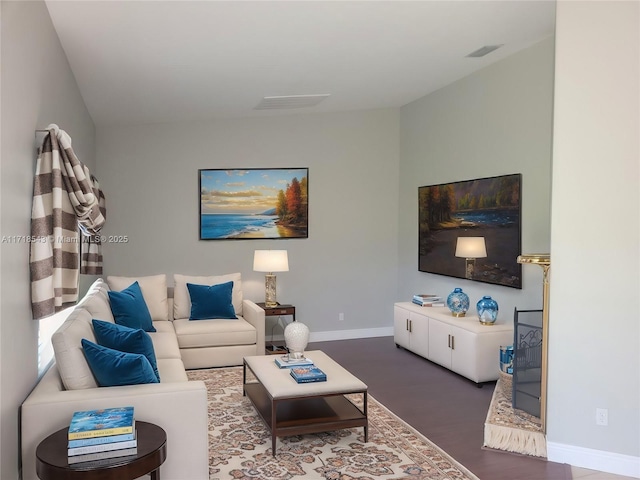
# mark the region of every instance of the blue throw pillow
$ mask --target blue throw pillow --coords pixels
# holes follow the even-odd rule
[[[132,328],[140,328],[148,332],[157,332],[153,326],[152,319],[138,283],[137,281],[124,290],[119,292],[113,291],[108,292],[112,312],[116,323],[122,325]]]
[[[148,359],[159,382],[160,380],[156,358],[152,341],[148,333],[141,329],[133,329],[128,327],[94,319],[93,318],[92,323],[97,342],[101,346],[128,353],[142,354]]]
[[[158,379],[155,374],[148,360],[144,355],[122,352],[98,345],[83,338],[81,341],[85,356],[92,372],[97,382],[100,387],[144,384],[149,383],[159,383]]]
[[[225,283],[211,286],[187,283],[191,301],[191,307],[190,320],[216,319],[237,319],[232,301],[233,280]]]

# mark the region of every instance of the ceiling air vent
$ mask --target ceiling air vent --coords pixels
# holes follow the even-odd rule
[[[498,44],[500,45],[490,45],[484,46],[473,52],[467,55],[466,57],[474,57],[472,58],[482,57],[496,50],[502,46],[504,45],[502,44]]]
[[[283,109],[289,109],[302,108],[314,106],[330,96],[330,94],[311,94],[307,95],[274,96],[264,97],[258,105],[253,109],[258,110]]]

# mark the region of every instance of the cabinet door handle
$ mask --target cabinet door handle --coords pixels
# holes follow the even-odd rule
[[[406,322],[406,327],[405,327],[408,332],[409,330],[409,320],[407,317]]]
[[[454,350],[455,350],[455,337],[453,336],[451,336],[451,349]]]
[[[451,336],[449,333],[448,338],[448,348],[451,348]]]
[[[412,333],[412,322],[413,321],[409,320],[409,332]]]

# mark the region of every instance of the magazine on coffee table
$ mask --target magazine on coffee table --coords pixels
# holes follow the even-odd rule
[[[274,360],[276,364],[279,368],[290,368],[298,366],[309,366],[313,365],[313,361],[309,359],[304,357],[299,359],[289,359],[289,355],[283,355],[275,358]]]

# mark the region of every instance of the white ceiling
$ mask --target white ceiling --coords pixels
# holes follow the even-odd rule
[[[342,111],[402,106],[553,34],[555,9],[554,1],[348,1],[63,1],[47,0],[48,9],[90,114],[97,126],[271,115],[290,113]],[[326,94],[331,96],[316,106],[278,111],[253,109],[264,96]],[[465,58],[468,54],[484,45],[505,44],[484,58]]]

